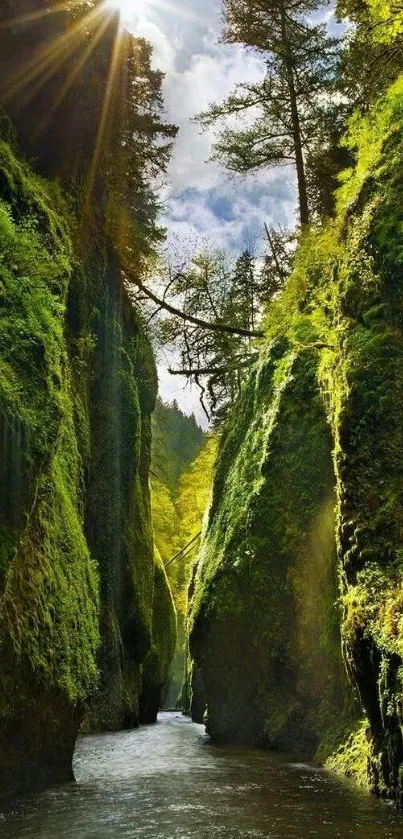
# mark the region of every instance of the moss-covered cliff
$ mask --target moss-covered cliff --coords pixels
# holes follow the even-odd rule
[[[153,554],[148,477],[150,454],[150,417],[157,393],[153,354],[122,285],[117,264],[105,245],[84,262],[74,245],[77,225],[57,189],[33,174],[8,143],[0,141],[0,447],[0,762],[2,795],[71,778],[71,761],[76,735],[84,715],[91,725],[112,728],[138,724],[140,704],[151,692],[154,704],[167,673],[175,635],[174,612],[167,583]],[[166,634],[160,628],[161,609],[166,620]],[[148,664],[152,652],[154,669]]]
[[[403,82],[399,80],[365,120],[354,121],[349,143],[356,147],[357,163],[340,190],[337,219],[304,236],[295,260],[294,270],[283,295],[270,306],[267,321],[267,345],[223,436],[191,613],[191,649],[201,672],[207,699],[209,729],[215,738],[229,737],[306,751],[324,758],[348,729],[356,730],[356,713],[366,714],[368,737],[361,736],[332,763],[356,772],[357,748],[369,753],[369,785],[379,793],[402,799],[402,663],[403,425],[402,240],[401,201]],[[342,665],[341,650],[358,699],[354,709]]]
[[[208,728],[214,738],[266,743],[273,747],[294,748],[313,753],[332,726],[335,716],[344,721],[345,695],[338,620],[333,608],[337,595],[334,526],[334,474],[331,456],[331,437],[316,379],[317,354],[312,350],[299,356],[285,343],[277,342],[264,354],[223,437],[217,466],[209,521],[193,603],[195,621],[192,636],[192,650],[200,667],[208,700]]]

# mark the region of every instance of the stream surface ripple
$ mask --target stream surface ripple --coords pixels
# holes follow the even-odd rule
[[[74,761],[75,782],[21,801],[8,816],[0,815],[0,837],[7,839],[149,839],[281,839],[330,839],[353,837],[359,839],[403,839],[403,815],[322,769],[268,752],[210,745],[202,726],[195,725],[178,713],[163,712],[155,726],[145,726],[136,731],[85,736],[78,741]]]

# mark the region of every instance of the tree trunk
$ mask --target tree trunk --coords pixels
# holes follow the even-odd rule
[[[304,162],[303,156],[300,125],[297,98],[295,88],[293,67],[287,33],[287,26],[283,2],[280,3],[282,39],[284,46],[284,60],[286,69],[290,102],[293,138],[297,176],[299,205],[301,227],[306,226],[309,222],[309,213]]]

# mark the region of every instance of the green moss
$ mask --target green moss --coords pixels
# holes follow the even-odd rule
[[[346,740],[338,747],[337,751],[328,758],[325,763],[326,768],[338,774],[352,778],[356,783],[365,788],[368,788],[369,739],[368,724],[367,720],[362,720],[346,738]]]
[[[25,669],[33,672],[38,680],[46,686],[60,688],[73,703],[86,700],[95,687],[97,676],[96,655],[99,644],[98,621],[98,577],[85,540],[80,512],[80,476],[77,471],[79,461],[73,425],[61,427],[59,445],[48,469],[37,478],[35,501],[14,560],[9,569],[2,601],[1,635],[4,647],[15,660],[20,660]]]
[[[317,382],[317,354],[312,350],[298,354],[288,343],[273,343],[261,359],[223,435],[191,611],[191,648],[202,671],[208,702],[209,731],[216,737],[261,741],[273,747],[298,748],[302,751],[315,751],[336,713],[342,726],[349,711],[346,706],[338,622],[334,604],[337,597],[337,580],[335,572],[334,507],[334,475],[331,456],[331,438]]]
[[[101,624],[102,646],[100,656],[101,681],[99,691],[92,706],[88,724],[93,728],[115,729],[138,724],[143,665],[153,647],[154,556],[149,487],[148,483],[151,453],[151,412],[155,402],[157,386],[155,364],[151,347],[145,336],[139,319],[121,285],[119,268],[112,254],[108,254],[101,284],[97,282],[92,288],[91,331],[95,337],[92,359],[93,374],[90,385],[90,436],[92,443],[90,452],[86,512],[86,530],[91,553],[99,566],[101,585]]]
[[[214,691],[229,664],[235,674],[231,688],[250,678],[276,655],[283,669],[299,650],[309,680],[311,658],[304,610],[310,602],[309,580],[320,580],[320,567],[300,564],[298,543],[304,537],[310,539],[325,499],[318,476],[313,475],[310,451],[319,457],[332,454],[336,501],[336,540],[338,561],[339,597],[334,572],[328,577],[317,603],[338,601],[338,608],[326,608],[319,636],[325,643],[326,660],[335,662],[333,620],[340,628],[346,666],[369,722],[369,780],[374,790],[402,801],[402,632],[403,434],[403,337],[402,246],[403,76],[364,119],[354,118],[347,142],[356,149],[357,166],[346,174],[339,195],[337,219],[303,235],[294,262],[294,270],[282,295],[269,306],[266,318],[267,345],[223,436],[191,615],[192,648],[206,675],[210,695],[209,719],[230,717],[236,696],[229,691],[221,704]],[[262,699],[269,707],[265,729],[270,739],[296,714],[292,678],[276,696],[274,675],[268,669],[260,680]],[[343,686],[337,712],[340,724],[336,738],[331,720],[303,722],[324,735],[317,755],[322,761],[355,718],[343,700],[349,690]],[[305,630],[303,644],[290,635],[286,608],[291,579]],[[356,738],[340,754],[340,766],[348,764],[356,746]],[[251,698],[244,691],[236,724],[241,724]],[[253,635],[265,642],[251,655],[249,620]],[[257,595],[245,609],[242,599],[250,585]],[[287,419],[293,409],[307,441]],[[243,658],[253,658],[249,674],[243,673]],[[312,688],[302,676],[302,694],[308,697]],[[320,412],[325,411],[328,424],[327,443]],[[282,556],[283,570],[279,576],[278,555]],[[278,457],[282,445],[285,461]],[[287,480],[287,467],[294,480]],[[298,378],[306,384],[298,389]],[[314,402],[319,413],[312,415]],[[324,408],[319,409],[320,392]],[[262,716],[257,727],[262,732]]]
[[[76,427],[71,370],[65,334],[67,292],[74,268],[71,242],[67,233],[70,217],[57,191],[36,177],[15,156],[11,148],[0,141],[0,287],[1,303],[0,326],[0,418],[3,448],[0,471],[0,522],[1,544],[0,583],[0,644],[2,665],[0,669],[0,733],[26,713],[27,705],[37,706],[33,724],[40,738],[50,696],[60,695],[61,715],[68,704],[73,707],[85,702],[96,686],[99,612],[98,575],[87,546],[83,528],[84,474]],[[2,740],[2,752],[8,753]]]

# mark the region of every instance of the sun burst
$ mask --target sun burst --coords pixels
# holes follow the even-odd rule
[[[107,0],[107,5],[111,8],[119,12],[122,20],[130,22],[142,15],[146,11],[147,0]]]

